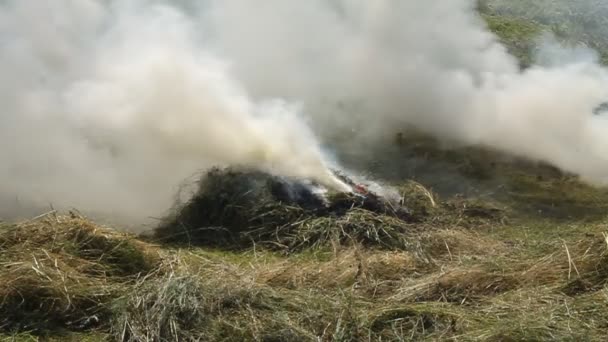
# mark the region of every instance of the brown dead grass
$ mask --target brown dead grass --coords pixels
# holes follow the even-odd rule
[[[404,281],[395,291],[389,300],[400,302],[425,302],[434,301],[464,304],[465,302],[478,301],[485,297],[510,290],[516,288],[520,282],[512,275],[489,272],[482,269],[466,269],[458,268],[445,271],[442,273],[434,273],[416,280],[409,279]]]
[[[408,236],[408,250],[386,250],[355,243],[288,256],[263,249],[242,252],[200,249],[162,248],[94,224],[80,216],[51,216],[2,228],[0,236],[0,311],[2,319],[0,331],[26,333],[41,336],[52,334],[61,340],[70,340],[64,332],[89,332],[122,341],[169,340],[357,341],[362,340],[520,340],[529,335],[533,340],[568,339],[588,340],[606,330],[605,308],[608,304],[605,266],[608,244],[604,234],[591,233],[577,239],[546,241],[541,254],[522,253],[524,246],[503,243],[485,232],[462,228],[435,229]],[[138,266],[138,270],[119,264],[129,261]]]
[[[131,236],[95,224],[78,215],[62,216],[51,213],[37,219],[14,225],[2,226],[0,232],[0,330],[46,331],[67,328],[75,330],[86,329],[106,324],[110,312],[107,304],[128,279],[150,272],[158,267],[161,259],[158,248],[135,239]]]
[[[516,288],[519,284],[517,279],[512,275],[495,273],[491,273],[480,269],[468,269],[464,270],[456,270],[450,271],[438,277],[437,280],[428,287],[421,293],[415,294],[414,301],[442,301],[463,304],[468,301],[476,301],[481,299],[486,296],[490,296]]]
[[[456,260],[469,259],[467,258],[486,256],[484,257],[503,255],[507,250],[507,246],[502,242],[471,230],[467,230],[456,228],[450,229],[442,229],[430,232],[422,241],[428,254],[434,258]]]
[[[478,205],[459,200],[446,204],[420,192],[423,204],[432,206],[432,213],[425,220],[405,224],[393,218],[356,209],[338,218],[313,218],[298,222],[286,236],[294,243],[287,253],[254,240],[252,249],[210,248],[158,246],[95,224],[76,214],[65,216],[50,214],[32,221],[0,227],[0,338],[30,334],[36,337],[52,335],[58,340],[69,340],[64,333],[86,332],[121,341],[203,340],[216,341],[340,341],[466,340],[482,341],[511,340],[597,340],[608,333],[608,244],[603,225],[543,225],[532,220],[518,227],[502,219],[505,212],[483,203]]]
[[[262,282],[274,287],[285,287],[291,289],[315,286],[314,287],[331,289],[340,288],[351,286],[357,281],[361,274],[362,267],[360,258],[355,251],[351,250],[339,253],[335,258],[330,261],[324,262],[302,262],[294,264],[287,261],[261,272],[258,279]]]
[[[416,258],[412,253],[397,251],[381,251],[365,250],[360,245],[339,251],[330,261],[322,261],[308,260],[297,262],[284,261],[279,264],[270,265],[258,273],[257,277],[260,282],[268,284],[274,287],[284,287],[292,289],[310,287],[329,289],[343,288],[353,286],[370,286],[370,284],[398,280],[402,278],[414,276],[418,273],[429,270],[429,266]]]
[[[537,260],[533,264],[525,263],[514,266],[522,270],[520,275],[521,281],[527,285],[537,285],[566,282],[567,284],[560,289],[565,293],[571,295],[599,290],[608,283],[608,244],[605,233],[597,234],[588,233],[584,239],[568,243],[564,240],[560,241],[561,246],[556,243],[557,250]]]

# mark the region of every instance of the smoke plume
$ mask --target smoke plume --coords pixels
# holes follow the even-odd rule
[[[139,220],[169,207],[178,182],[199,169],[215,164],[242,164],[290,177],[312,178],[329,186],[344,187],[328,171],[331,160],[326,153],[337,139],[350,140],[349,147],[361,149],[407,125],[459,143],[484,145],[527,158],[548,162],[598,184],[608,183],[606,117],[592,113],[608,96],[608,73],[590,54],[550,47],[543,56],[543,63],[523,72],[474,11],[474,1],[354,0],[263,1],[75,0],[9,0],[0,3],[0,133],[0,200],[6,209],[14,202],[41,205],[71,206]]]

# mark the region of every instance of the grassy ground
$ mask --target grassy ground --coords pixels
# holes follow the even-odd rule
[[[608,192],[587,187],[574,179],[551,173],[544,167],[522,166],[513,162],[502,178],[505,191],[493,197],[467,199],[432,196],[417,183],[402,183],[412,206],[424,207],[430,212],[425,222],[411,223],[409,233],[404,233],[404,245],[365,244],[363,239],[331,240],[289,253],[257,246],[241,249],[161,245],[96,225],[74,213],[62,217],[52,213],[28,222],[2,225],[0,238],[0,338],[7,341],[54,340],[92,341],[111,340],[138,341],[186,340],[335,341],[369,340],[374,341],[434,340],[480,341],[603,340],[608,332],[608,221],[605,214]]]
[[[534,40],[540,33],[551,33],[561,41],[569,45],[582,45],[590,47],[598,52],[601,60],[604,64],[608,64],[608,7],[603,0],[581,0],[577,1],[561,0],[479,0],[479,9],[491,28],[509,48],[510,51],[522,61],[522,66],[529,66],[534,54]]]
[[[27,222],[0,224],[0,341],[190,341],[399,341],[422,340],[485,341],[536,341],[541,340],[604,341],[608,331],[608,191],[587,186],[548,166],[538,165],[479,149],[444,150],[426,137],[414,137],[385,154],[394,162],[389,170],[384,162],[366,167],[405,193],[406,205],[426,215],[423,221],[404,223],[358,210],[336,222],[298,221],[297,229],[281,241],[298,241],[297,248],[277,248],[255,243],[236,249],[229,246],[199,247],[179,241],[173,244],[125,234],[98,225],[74,213],[65,216],[52,212]],[[552,18],[518,1],[505,8],[505,1],[489,1],[483,12],[487,22],[525,66],[530,64],[534,38],[544,30],[557,30]],[[390,244],[373,235],[388,226],[399,232],[399,243]],[[319,237],[309,228],[322,224],[336,234]],[[353,222],[373,222],[359,230],[351,231]]]

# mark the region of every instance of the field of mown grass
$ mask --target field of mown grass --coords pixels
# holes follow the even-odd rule
[[[360,231],[338,231],[335,235],[319,237],[313,230],[316,221],[301,225],[281,242],[297,240],[302,249],[271,248],[254,240],[248,247],[226,245],[211,247],[120,233],[120,227],[103,227],[74,212],[63,215],[52,212],[22,223],[0,223],[0,341],[17,341],[385,341],[440,340],[467,341],[605,341],[608,333],[608,190],[591,187],[551,167],[518,160],[482,149],[441,150],[432,140],[406,141],[391,153],[395,169],[376,170],[403,193],[405,205],[424,214],[424,220],[402,223],[358,209],[337,223],[325,222],[331,229],[344,229],[353,220],[364,225]],[[558,30],[550,17],[543,17],[545,1],[538,10],[519,1],[489,1],[482,13],[490,26],[526,66],[530,64],[535,37],[544,30]],[[401,231],[398,243],[384,243],[393,231]],[[571,29],[573,39],[596,39]],[[417,169],[406,168],[415,159]],[[383,230],[386,224],[398,230]]]
[[[353,341],[449,340],[470,341],[603,340],[608,332],[608,227],[605,215],[608,193],[584,186],[571,179],[530,176],[513,170],[503,197],[492,200],[429,197],[418,185],[411,187],[411,205],[429,209],[428,221],[411,224],[401,247],[364,243],[355,238],[350,241],[331,241],[292,253],[260,247],[242,248],[204,248],[180,244],[166,245],[99,226],[74,213],[63,217],[52,212],[35,220],[2,226],[0,233],[0,327],[4,340],[28,341],[42,338],[59,341],[102,340],[155,341],[168,340]]]

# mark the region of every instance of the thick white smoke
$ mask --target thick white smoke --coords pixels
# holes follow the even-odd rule
[[[205,21],[214,31],[218,50],[234,59],[237,75],[258,96],[279,95],[288,99],[297,99],[307,104],[317,131],[334,137],[338,131],[364,141],[393,133],[409,125],[443,138],[467,144],[486,145],[520,156],[551,163],[565,170],[579,174],[586,180],[600,184],[608,182],[608,159],[605,152],[608,140],[603,133],[608,130],[607,118],[593,114],[594,109],[608,98],[608,70],[598,65],[592,51],[579,48],[571,50],[547,43],[540,44],[542,65],[521,72],[516,61],[487,29],[474,9],[476,1],[456,0],[447,2],[436,0],[329,1],[315,0],[300,2],[269,0],[262,6],[232,2],[218,4]],[[262,65],[273,65],[274,72],[269,75]]]
[[[608,140],[602,136],[608,124],[602,115],[593,115],[594,108],[608,98],[608,72],[588,58],[561,58],[521,73],[516,62],[486,29],[474,11],[474,1],[404,0],[266,0],[262,2],[219,0],[194,1],[146,0],[8,0],[0,3],[0,144],[0,189],[4,202],[53,203],[140,219],[169,207],[176,184],[194,171],[212,164],[245,164],[289,176],[314,178],[329,185],[340,186],[327,171],[327,162],[314,135],[322,136],[326,142],[345,133],[357,148],[410,124],[438,136],[470,144],[488,145],[520,156],[545,161],[599,183],[608,182],[608,161],[604,153]]]
[[[1,6],[1,96],[4,110],[0,119],[1,159],[0,186],[7,202],[16,197],[23,203],[53,203],[131,217],[157,214],[168,207],[179,181],[200,168],[214,164],[242,164],[289,176],[312,178],[328,186],[339,187],[345,186],[330,174],[315,138],[299,117],[299,106],[280,100],[252,101],[239,83],[230,76],[229,66],[211,54],[196,36],[195,21],[172,6],[145,1],[137,2],[66,1],[43,3],[35,1],[14,1]]]

